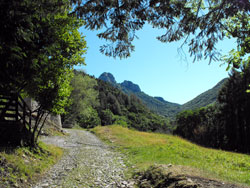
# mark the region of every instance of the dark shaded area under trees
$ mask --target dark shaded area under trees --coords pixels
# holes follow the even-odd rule
[[[81,56],[85,53],[86,45],[84,39],[77,30],[83,25],[83,21],[77,19],[74,15],[70,15],[71,10],[71,6],[68,0],[57,1],[57,0],[44,1],[36,0],[28,0],[18,1],[13,1],[0,1],[0,14],[1,18],[0,23],[0,90],[11,93],[18,93],[24,96],[28,96],[37,101],[39,105],[35,111],[30,113],[36,113],[35,122],[44,122],[48,113],[62,113],[67,102],[70,91],[69,83],[72,76],[73,66],[79,64],[84,64],[84,58]],[[28,125],[32,129],[26,128],[33,133],[27,144],[35,147],[37,143],[37,137],[43,124],[37,130],[35,125]]]

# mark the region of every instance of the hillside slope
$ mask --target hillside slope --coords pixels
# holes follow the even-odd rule
[[[133,82],[125,80],[125,81],[121,83],[117,83],[114,77],[111,73],[106,73],[106,72],[102,74],[101,74],[99,78],[100,79],[106,82],[110,83],[117,88],[129,95],[133,94],[137,96],[149,109],[163,116],[167,117],[172,118],[178,113],[181,111],[189,109],[194,109],[206,106],[215,102],[218,92],[227,79],[226,78],[222,80],[211,89],[208,90],[196,97],[190,101],[182,105],[179,104],[166,101],[161,97],[154,97],[150,96],[142,91],[141,90],[139,86],[139,85],[133,83]]]
[[[180,105],[176,103],[172,103],[164,100],[163,98],[159,97],[154,97],[150,96],[142,91],[141,90],[139,86],[139,85],[133,83],[133,82],[125,80],[125,81],[121,83],[117,83],[115,80],[114,76],[110,73],[106,73],[106,72],[102,74],[101,74],[99,78],[100,79],[106,82],[108,82],[110,83],[117,88],[121,90],[125,93],[129,95],[133,94],[139,98],[149,109],[159,114],[160,115],[167,117],[172,117],[176,115],[180,110],[181,105]]]
[[[121,90],[117,88],[116,82],[113,76],[106,73],[106,82],[100,79],[96,79],[90,76],[83,72],[75,71],[75,74],[72,80],[71,85],[73,89],[70,98],[72,105],[66,109],[67,114],[65,115],[64,122],[65,124],[69,122],[76,124],[82,127],[87,128],[91,128],[98,125],[106,125],[117,124],[122,125],[128,127],[132,127],[138,130],[147,131],[160,131],[169,132],[170,127],[169,120],[149,110],[147,106],[140,101],[136,95],[128,95]],[[140,88],[138,86],[133,89],[136,91]],[[132,84],[128,82],[127,85]]]
[[[226,82],[227,78],[225,78],[218,83],[212,88],[199,95],[190,101],[186,103],[181,106],[181,110],[194,109],[206,106],[215,102],[217,98],[218,93],[221,88],[224,84]]]
[[[218,188],[216,187],[225,188],[238,188],[242,186],[228,184],[225,182],[230,182],[244,184],[250,186],[249,175],[250,156],[248,155],[240,154],[201,147],[176,136],[166,134],[150,133],[136,131],[118,126],[106,126],[104,127],[95,127],[94,132],[103,139],[110,142],[111,145],[117,148],[128,157],[129,164],[132,166],[133,170],[141,171],[153,165],[164,165],[168,168],[172,168],[174,173],[178,170],[193,180],[195,179],[204,180],[209,183],[201,187],[205,188],[210,187]],[[155,174],[156,179],[161,177]],[[151,188],[155,186],[147,186]],[[205,183],[204,181],[198,183]],[[151,178],[153,178],[152,174]]]

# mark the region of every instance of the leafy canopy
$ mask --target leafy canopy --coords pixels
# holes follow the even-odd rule
[[[227,34],[238,39],[238,45],[241,45],[244,40],[241,40],[242,35],[249,35],[247,26],[244,20],[249,17],[250,5],[249,0],[189,0],[185,1],[179,0],[172,0],[168,1],[164,0],[84,0],[71,0],[71,2],[76,4],[74,11],[78,17],[82,18],[86,23],[85,28],[93,30],[101,30],[97,37],[106,40],[111,43],[101,46],[100,51],[108,56],[124,58],[129,57],[134,49],[133,40],[137,37],[135,32],[141,29],[145,23],[149,23],[155,28],[160,28],[166,31],[162,36],[156,37],[163,42],[168,42],[177,41],[183,39],[185,44],[189,46],[190,55],[194,57],[194,60],[199,60],[204,57],[213,60],[217,60],[219,56],[219,52],[216,48],[216,43],[224,38]],[[247,32],[240,33],[236,32],[238,30]],[[231,20],[236,19],[236,22]]]
[[[58,113],[63,111],[63,107],[66,103],[67,97],[70,93],[70,89],[69,85],[72,72],[73,66],[79,64],[84,64],[84,59],[82,56],[86,51],[86,43],[83,36],[77,30],[83,25],[83,21],[79,20],[73,15],[71,15],[71,6],[67,0],[52,0],[48,1],[32,0],[0,1],[0,56],[1,61],[0,68],[0,88],[5,90],[24,91],[30,96],[38,101],[43,109]]]

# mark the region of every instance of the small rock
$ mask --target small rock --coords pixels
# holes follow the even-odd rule
[[[42,188],[46,188],[49,187],[49,183],[45,183],[41,185]]]

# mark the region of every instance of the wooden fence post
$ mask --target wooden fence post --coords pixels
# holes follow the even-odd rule
[[[14,98],[15,97],[14,103],[15,101],[15,119],[17,123],[18,121],[18,95],[15,94]]]

